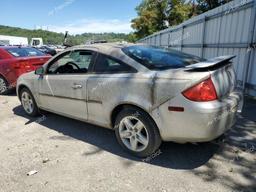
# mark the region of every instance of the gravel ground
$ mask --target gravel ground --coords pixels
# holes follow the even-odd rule
[[[207,192],[246,191],[256,192],[256,186],[256,101],[247,99],[244,111],[239,117],[236,126],[220,139],[209,143],[193,144],[187,144],[163,143],[159,151],[153,156],[146,159],[135,158],[123,152],[117,143],[113,131],[49,113],[45,113],[42,117],[32,119],[25,115],[15,94],[6,96],[0,96],[0,192],[25,192],[34,191],[59,192],[70,191],[74,192],[91,191],[124,191],[191,192]],[[34,170],[38,173],[28,176],[27,173]]]

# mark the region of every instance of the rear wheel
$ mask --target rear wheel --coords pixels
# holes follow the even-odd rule
[[[8,83],[1,75],[0,77],[0,95],[3,95],[8,93]]]
[[[20,93],[21,99],[21,101],[23,108],[28,115],[31,116],[37,116],[39,114],[39,110],[32,94],[27,88],[23,88]]]
[[[150,155],[156,151],[159,147],[161,143],[161,139],[158,128],[155,123],[148,114],[141,110],[134,108],[126,108],[120,112],[117,117],[115,123],[115,133],[118,141],[121,146],[127,151],[138,157],[145,157]]]

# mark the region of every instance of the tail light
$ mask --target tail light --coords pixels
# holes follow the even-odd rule
[[[14,67],[15,69],[28,68],[26,67],[30,65],[27,64],[30,64],[26,61],[21,61],[19,60],[14,63]]]
[[[15,62],[17,63],[14,63],[14,67],[15,69],[19,69],[21,67],[19,62]]]
[[[201,102],[217,100],[218,99],[214,85],[211,79],[212,78],[209,78],[205,80],[182,92],[183,96],[184,96],[188,99],[194,101]]]

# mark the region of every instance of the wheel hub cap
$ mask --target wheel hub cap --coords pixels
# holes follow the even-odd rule
[[[34,104],[33,106],[33,101],[31,97],[27,92],[23,92],[21,100],[22,102],[23,107],[28,114],[29,112],[29,114],[33,112]]]
[[[119,133],[122,141],[125,146],[129,149],[133,151],[138,152],[142,151],[148,146],[149,140],[149,136],[144,124],[138,119],[138,118],[130,116],[128,117],[123,118],[119,125]]]

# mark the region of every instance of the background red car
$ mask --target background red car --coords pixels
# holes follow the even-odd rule
[[[30,72],[35,70],[42,65],[52,57],[34,48],[28,47],[19,47],[11,46],[13,47],[5,46],[0,46],[0,94],[6,94],[10,89],[15,87],[18,77],[24,73]]]

